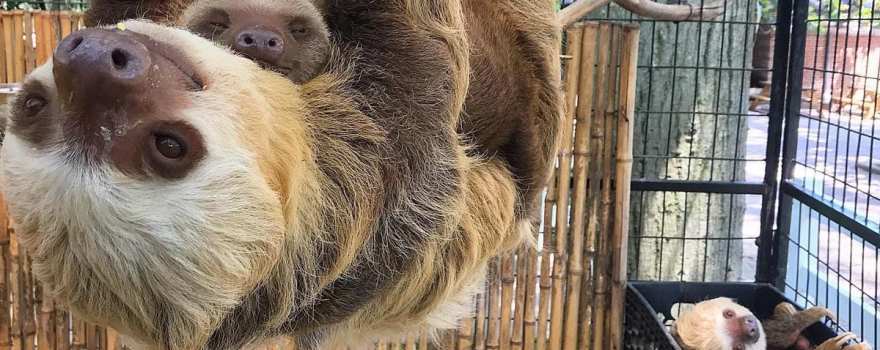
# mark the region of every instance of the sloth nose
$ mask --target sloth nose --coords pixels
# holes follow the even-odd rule
[[[235,40],[234,47],[237,51],[252,59],[265,62],[269,64],[276,64],[281,57],[284,51],[284,41],[281,35],[275,31],[259,27],[251,27],[245,29],[238,33]]]
[[[745,334],[750,342],[755,342],[759,340],[760,336],[760,324],[758,320],[755,316],[746,316],[742,318],[742,328]]]
[[[95,88],[95,84],[108,84],[120,87],[134,87],[139,85],[144,81],[152,62],[147,48],[141,43],[131,38],[114,31],[95,29],[86,29],[67,36],[57,47],[53,57],[53,72],[57,80],[63,85],[70,85],[58,87],[71,89],[70,93],[83,93]],[[125,89],[116,89],[117,93],[126,93]]]

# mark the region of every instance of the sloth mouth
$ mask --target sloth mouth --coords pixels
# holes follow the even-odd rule
[[[265,61],[257,59],[253,59],[258,65],[262,69],[274,72],[286,76],[292,72],[293,68],[284,66],[279,66],[275,64],[269,63]]]

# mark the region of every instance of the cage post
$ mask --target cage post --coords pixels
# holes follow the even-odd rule
[[[773,280],[773,276],[772,247],[776,221],[776,204],[779,182],[778,178],[785,117],[785,107],[788,77],[788,65],[790,53],[790,38],[792,22],[792,2],[797,0],[786,0],[780,1],[777,11],[777,21],[771,84],[771,91],[766,159],[761,211],[761,230],[758,242],[758,252],[756,278],[757,282],[769,282]]]

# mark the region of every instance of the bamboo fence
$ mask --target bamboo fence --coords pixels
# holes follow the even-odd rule
[[[442,335],[430,348],[493,350],[622,349],[623,306],[626,278],[626,261],[636,68],[639,27],[610,23],[581,22],[566,29],[565,53],[561,58],[564,74],[565,107],[561,146],[553,179],[546,189],[538,249],[522,249],[492,262],[485,292],[475,297],[473,317],[463,320],[459,330]],[[40,287],[34,280],[26,252],[19,246],[6,214],[5,205],[0,207],[0,311],[0,350],[13,349],[125,349],[115,331],[78,321],[44,296]],[[83,25],[78,13],[0,11],[1,34],[0,41],[0,84],[20,82],[26,74],[47,60],[60,39]],[[423,336],[394,343],[378,343],[375,349],[429,349],[429,340]],[[259,348],[269,350],[293,349],[287,341]]]

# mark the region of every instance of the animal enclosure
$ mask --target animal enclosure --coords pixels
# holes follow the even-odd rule
[[[661,20],[638,16],[615,4],[600,6],[566,31],[562,58],[566,94],[565,135],[554,177],[546,193],[537,250],[521,250],[492,264],[486,291],[474,300],[474,317],[463,321],[458,331],[440,335],[441,346],[451,349],[619,349],[611,343],[621,338],[624,281],[721,282],[755,282],[771,284],[801,306],[823,305],[839,315],[830,328],[851,330],[876,348],[880,347],[880,309],[878,263],[880,252],[880,164],[880,135],[875,135],[880,74],[880,2],[831,0],[723,0],[718,18]],[[114,331],[77,321],[46,297],[32,277],[28,260],[0,211],[0,310],[0,349],[112,349],[122,344]],[[49,57],[60,39],[82,26],[79,12],[19,10],[0,12],[0,83],[15,83]],[[380,349],[425,349],[429,340],[425,336],[376,346]],[[689,1],[694,10],[712,6],[714,1]],[[289,349],[291,345],[281,342],[266,349]]]

